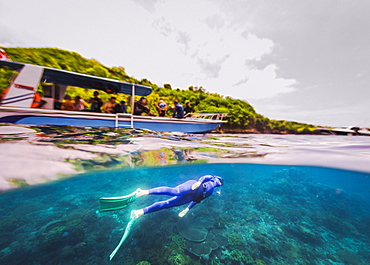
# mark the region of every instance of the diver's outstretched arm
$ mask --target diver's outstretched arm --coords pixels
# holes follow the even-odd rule
[[[190,209],[197,203],[193,201],[187,206],[187,208],[180,212],[178,216],[181,218],[185,216]]]
[[[184,209],[184,210],[180,212],[178,216],[181,218],[185,216],[189,210],[189,208],[188,208]]]

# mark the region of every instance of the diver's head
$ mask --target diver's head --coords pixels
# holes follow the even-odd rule
[[[222,178],[218,176],[214,176],[215,179],[218,185],[219,186],[223,186],[224,184],[224,182]]]

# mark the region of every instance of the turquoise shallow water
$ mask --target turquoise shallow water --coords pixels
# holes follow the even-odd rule
[[[227,264],[370,264],[370,174],[322,167],[223,163],[216,164],[181,165],[90,173],[60,181],[4,193],[0,195],[0,264],[139,264]],[[205,174],[221,175],[226,182],[220,191],[196,206],[182,220],[176,215],[187,206],[173,208],[145,215],[136,222],[129,237],[111,262],[108,257],[120,240],[131,210],[142,208],[167,196],[144,196],[126,209],[114,212],[98,213],[98,198],[125,195],[140,187],[144,189],[159,186],[175,186],[189,179],[196,179]],[[194,243],[194,237],[201,239]]]

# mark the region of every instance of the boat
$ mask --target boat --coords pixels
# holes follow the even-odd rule
[[[336,135],[345,135],[364,136],[370,136],[370,129],[368,128],[362,128],[358,126],[348,126],[346,127],[326,128],[320,128],[320,130],[323,134]]]
[[[358,135],[366,136],[370,136],[370,128],[359,128],[361,129],[357,131]]]
[[[155,131],[171,132],[194,133],[202,133],[214,130],[222,124],[228,122],[222,119],[228,114],[224,113],[192,113],[181,119],[165,117],[143,116],[119,113],[115,114],[86,111],[71,111],[56,109],[56,103],[61,102],[64,97],[68,86],[78,87],[103,91],[110,94],[114,94],[121,93],[131,95],[131,105],[133,107],[135,98],[133,95],[140,96],[148,96],[152,91],[150,87],[137,84],[127,83],[122,81],[94,76],[47,67],[43,66],[10,61],[10,57],[3,54],[7,54],[2,50],[2,55],[0,58],[0,67],[9,67],[17,72],[10,80],[10,86],[3,91],[2,100],[0,104],[0,123],[26,124],[29,125],[62,125],[98,127],[105,127],[145,129]],[[40,84],[43,88],[44,93],[42,97],[35,91]],[[34,103],[42,100],[43,106]]]

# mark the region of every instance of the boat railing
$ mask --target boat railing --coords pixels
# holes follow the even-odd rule
[[[75,111],[55,109],[32,108],[17,107],[9,106],[2,106],[0,103],[0,108],[2,109],[4,108],[8,110],[21,111],[29,111],[31,108],[33,112],[48,113],[78,115],[91,116],[95,116],[112,117],[117,119],[121,117],[144,118],[149,119],[147,118],[158,119],[168,119],[168,117],[148,116],[140,116],[134,115],[127,113],[118,113],[114,114],[104,113],[85,111]],[[221,120],[229,114],[227,113],[189,113],[183,118],[189,118],[209,120]]]
[[[185,115],[185,118],[201,119],[204,120],[222,120],[229,114],[227,113],[189,113]]]
[[[135,122],[143,120],[151,120],[159,122],[168,121],[171,117],[145,116],[140,116],[134,115],[127,113],[118,113],[114,114],[106,113],[102,113],[86,111],[76,111],[53,109],[30,108],[18,107],[0,106],[0,111],[6,110],[8,111],[23,112],[27,112],[31,110],[34,113],[44,114],[60,115],[64,117],[67,116],[71,118],[87,118],[91,119],[98,118],[106,118],[113,121],[116,128],[121,127],[134,128]],[[188,113],[184,119],[179,119],[171,118],[175,122],[181,121],[186,123],[196,121],[200,122],[223,123],[227,122],[222,119],[227,116],[227,113]],[[129,123],[123,124],[121,118],[124,118],[129,121]]]

